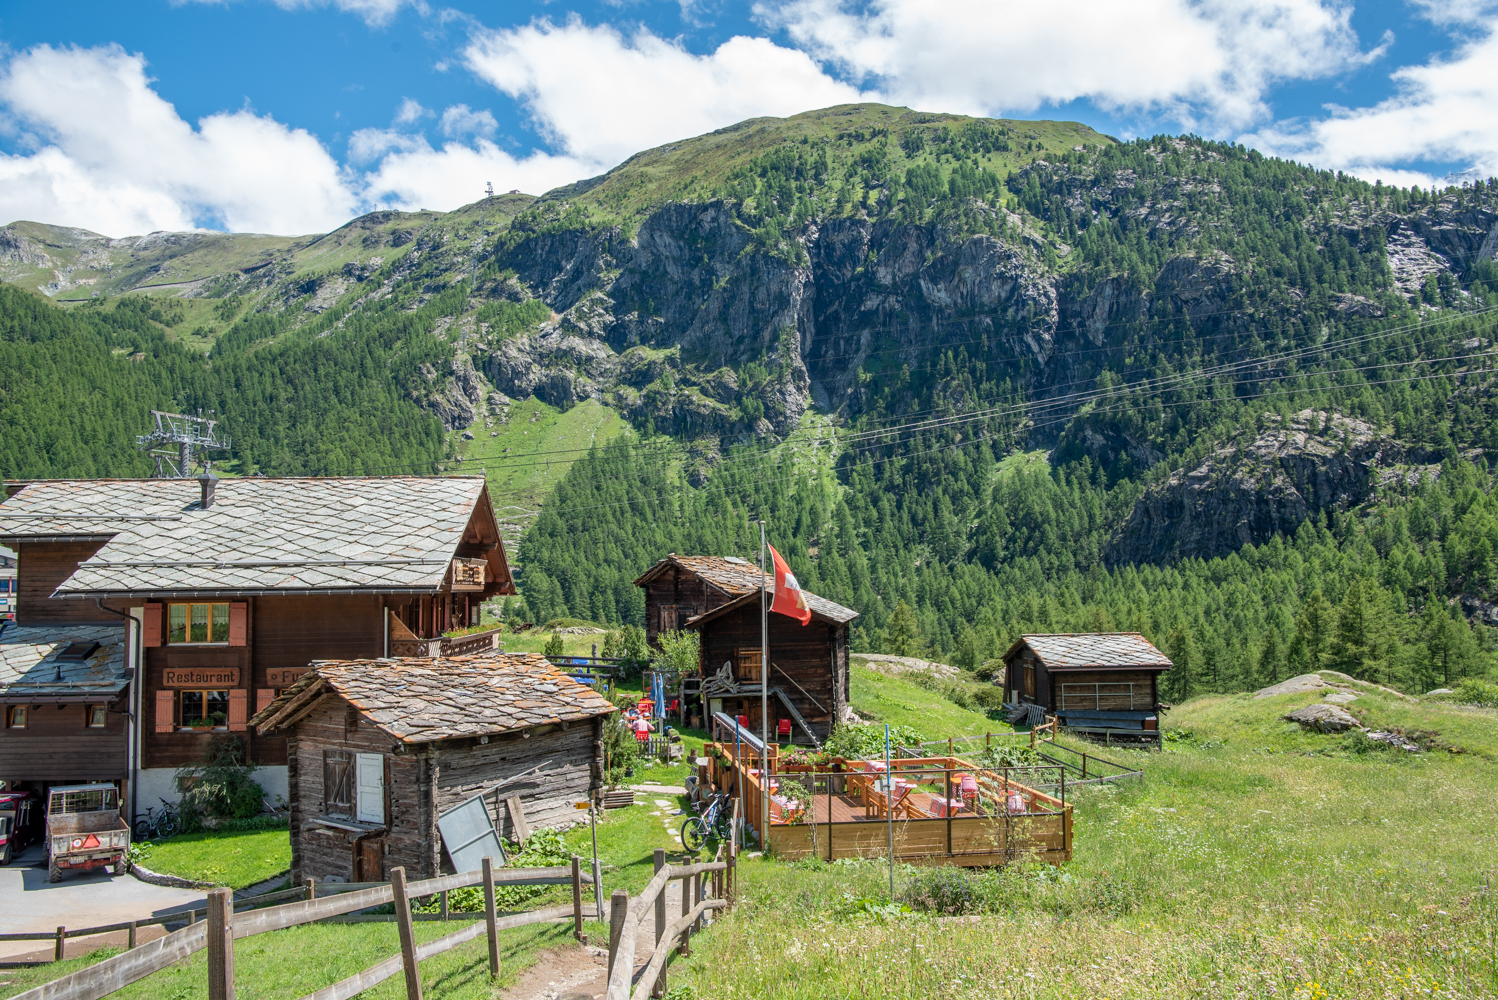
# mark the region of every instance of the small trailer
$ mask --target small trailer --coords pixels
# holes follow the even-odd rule
[[[98,867],[113,866],[113,873],[120,876],[128,870],[129,826],[120,814],[118,789],[110,783],[84,785],[56,786],[50,789],[46,821],[48,852],[49,882],[60,882],[64,870],[91,870]]]
[[[39,839],[41,823],[41,802],[28,791],[13,791],[0,791],[0,865],[5,865],[32,843]]]

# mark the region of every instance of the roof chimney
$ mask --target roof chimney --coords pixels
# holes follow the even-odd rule
[[[218,478],[210,472],[206,471],[197,478],[201,489],[201,509],[208,509],[213,505]]]

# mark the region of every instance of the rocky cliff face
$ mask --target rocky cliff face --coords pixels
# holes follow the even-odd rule
[[[1384,476],[1439,473],[1438,456],[1382,435],[1365,422],[1319,411],[1306,410],[1292,417],[1288,426],[1270,426],[1248,443],[1221,447],[1194,469],[1178,471],[1145,493],[1111,542],[1104,559],[1112,565],[1144,562],[1170,563],[1185,559],[1222,557],[1246,544],[1261,544],[1277,533],[1290,537],[1303,522],[1323,511],[1343,510],[1366,501]]]

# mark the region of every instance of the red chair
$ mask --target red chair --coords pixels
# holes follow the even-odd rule
[[[777,733],[777,737],[782,740],[789,740],[792,733],[792,720],[783,718],[778,720]]]

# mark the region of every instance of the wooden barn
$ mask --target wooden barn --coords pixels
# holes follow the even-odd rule
[[[306,877],[351,881],[384,881],[391,866],[403,865],[412,877],[428,878],[452,869],[437,826],[441,814],[481,795],[500,835],[518,839],[517,819],[535,829],[577,820],[577,804],[590,801],[602,786],[602,722],[615,708],[605,698],[561,673],[539,654],[493,654],[442,658],[405,658],[313,662],[308,672],[251,720],[260,733],[288,736],[293,883]]]
[[[771,612],[768,620],[770,733],[789,737],[797,742],[821,743],[845,712],[849,697],[849,625],[857,612],[803,590],[812,618],[805,626],[794,618]],[[700,694],[707,718],[719,712],[748,718],[750,732],[761,732],[761,695],[766,673],[761,669],[761,597],[757,589],[686,621],[685,627],[700,632]],[[766,586],[766,602],[773,600],[774,588],[772,579]]]
[[[758,593],[761,573],[757,566],[739,557],[707,556],[680,556],[671,552],[633,582],[646,593],[646,630],[648,642],[654,645],[660,632],[680,629],[689,620],[751,593]]]
[[[1034,705],[1057,717],[1062,725],[1077,730],[1158,732],[1159,675],[1172,667],[1172,662],[1141,634],[1133,633],[1023,635],[1003,655],[1009,702],[1018,705]]]

